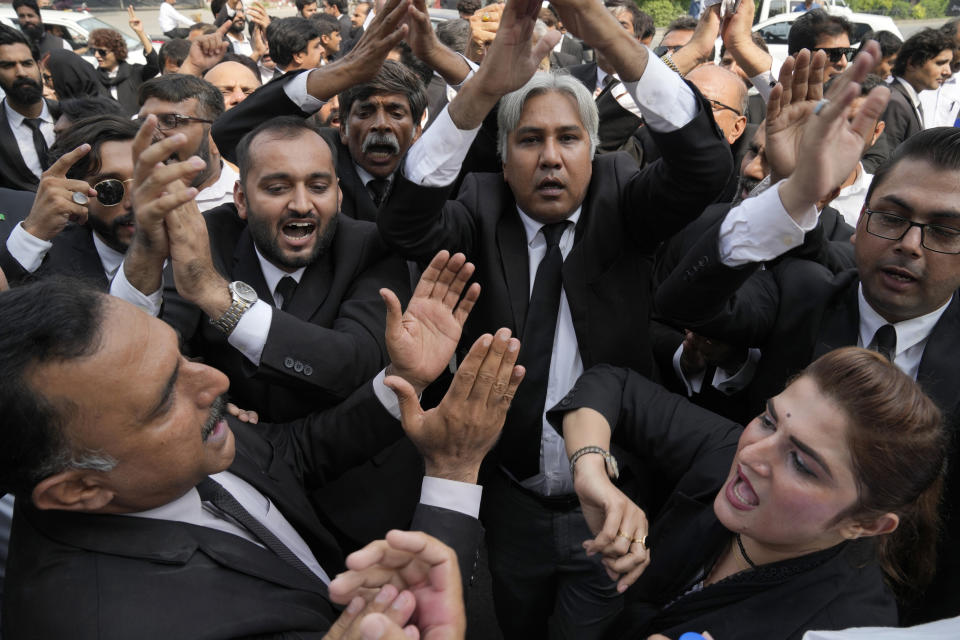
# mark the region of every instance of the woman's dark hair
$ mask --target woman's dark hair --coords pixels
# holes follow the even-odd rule
[[[815,361],[800,375],[812,379],[819,389],[843,411],[848,421],[847,437],[858,494],[857,503],[837,516],[836,521],[849,518],[866,523],[886,513],[895,513],[899,518],[899,525],[891,534],[878,536],[876,541],[880,565],[898,592],[918,591],[929,582],[936,570],[936,545],[939,527],[939,505],[943,483],[947,445],[941,412],[915,381],[878,353],[854,346],[831,351]]]
[[[90,32],[88,42],[90,47],[106,49],[113,52],[118,62],[122,62],[126,60],[128,53],[127,45],[122,35],[116,30],[104,28],[99,28]]]

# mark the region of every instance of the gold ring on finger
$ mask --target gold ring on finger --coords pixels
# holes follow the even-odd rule
[[[647,535],[644,535],[639,538],[635,538],[631,541],[638,544],[645,550],[647,549],[646,543],[647,539]]]
[[[483,14],[481,19],[483,22],[487,22],[490,21],[490,18],[489,14],[485,14],[487,13]]]
[[[621,537],[629,541],[633,540],[627,535],[622,532],[623,531],[618,530],[617,534],[617,537]]]

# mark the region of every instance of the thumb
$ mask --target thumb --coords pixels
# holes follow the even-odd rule
[[[392,375],[384,378],[384,384],[396,394],[401,415],[401,421],[406,431],[408,425],[413,425],[418,421],[422,414],[422,410],[416,393],[412,385],[406,380],[400,376]]]
[[[545,57],[546,57],[553,48],[560,40],[562,38],[562,34],[556,30],[550,30],[547,34],[542,37],[533,48],[532,54],[536,62],[540,62]]]
[[[401,304],[395,293],[391,290],[387,288],[381,288],[379,293],[386,307],[387,316],[386,317],[386,332],[388,336],[395,336],[401,331],[402,323],[402,311]]]

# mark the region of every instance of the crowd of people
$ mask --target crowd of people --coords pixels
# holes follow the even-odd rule
[[[779,67],[753,31],[754,3],[704,2],[699,17],[680,16],[656,44],[653,20],[629,0],[508,0],[505,5],[459,0],[459,18],[434,24],[425,0],[296,0],[297,16],[277,18],[260,2],[213,0],[209,23],[195,22],[164,0],[158,18],[166,40],[157,50],[131,7],[128,22],[142,44],[143,62],[129,63],[127,40],[114,29],[94,29],[84,52],[46,32],[36,0],[14,0],[20,30],[0,25],[0,377],[0,552],[3,638],[678,638],[689,632],[715,638],[844,638],[846,629],[879,625],[897,637],[954,638],[960,631],[960,399],[960,300],[960,19],[901,39],[885,31],[856,38],[846,18],[809,4],[790,26],[787,60]]]

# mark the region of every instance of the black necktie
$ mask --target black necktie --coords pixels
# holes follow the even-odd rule
[[[520,481],[539,473],[539,454],[545,398],[561,296],[563,257],[558,243],[568,223],[568,221],[546,225],[542,229],[548,249],[538,266],[521,338],[522,344],[518,360],[526,369],[526,374],[509,414],[501,448],[504,466]]]
[[[885,324],[878,329],[874,337],[875,347],[877,351],[891,362],[894,362],[894,358],[896,351],[897,338],[895,328],[890,324]]]
[[[279,293],[282,299],[280,310],[287,310],[289,307],[295,291],[297,287],[297,282],[290,276],[283,276],[276,286],[275,293]]]
[[[50,166],[48,147],[45,139],[40,129],[42,122],[41,118],[26,118],[22,121],[31,129],[33,142],[38,158],[40,165],[44,171]]]
[[[319,580],[319,576],[309,569],[299,557],[282,542],[262,523],[248,512],[224,487],[211,478],[207,477],[196,487],[202,500],[208,502],[245,528],[267,548],[287,563],[314,579]]]
[[[389,185],[389,180],[382,178],[374,178],[367,183],[367,189],[376,207],[379,207],[385,196]]]

